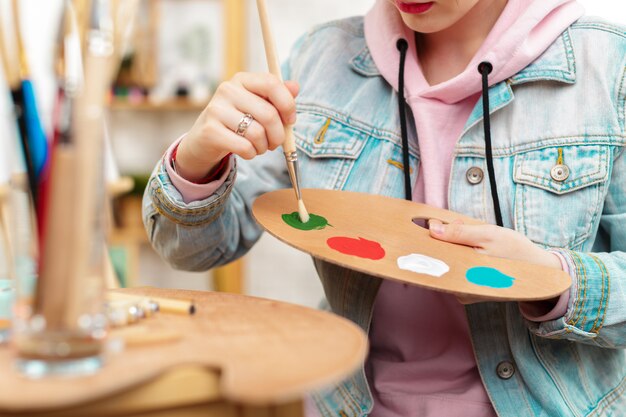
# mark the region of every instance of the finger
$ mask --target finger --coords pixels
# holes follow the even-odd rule
[[[430,233],[431,237],[444,241],[473,247],[483,247],[484,243],[488,240],[492,232],[488,226],[479,226],[459,224],[454,223],[445,225],[439,221],[433,220],[430,225]]]
[[[220,142],[220,147],[224,152],[224,154],[232,153],[248,160],[252,159],[257,155],[257,151],[254,145],[248,140],[238,135],[230,129],[225,126],[220,120],[213,120],[204,129],[204,134],[207,139],[212,138],[219,138]]]
[[[287,85],[274,76],[270,74],[240,73],[233,78],[233,82],[238,83],[250,92],[268,101],[277,109],[282,121],[286,124],[291,124],[295,122],[295,115],[296,109],[294,97],[291,91]]]
[[[256,121],[252,121],[252,122],[242,135],[237,135],[244,138],[251,142],[255,148],[258,155],[262,155],[267,151],[269,146],[265,131],[262,125]],[[223,107],[219,106],[215,106],[212,110],[215,115],[224,125],[227,128],[234,132],[238,130],[240,124],[243,120],[245,114],[235,108],[227,106]]]
[[[241,89],[234,92],[231,96],[231,104],[238,110],[243,113],[250,113],[254,118],[264,129],[267,139],[269,149],[274,149],[282,144],[285,140],[284,125],[276,108],[266,100],[244,89]]]
[[[289,90],[294,98],[299,94],[300,86],[298,82],[289,80],[290,81],[285,81],[285,85]]]

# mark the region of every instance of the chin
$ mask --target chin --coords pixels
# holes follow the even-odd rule
[[[444,30],[448,28],[454,24],[454,22],[447,22],[441,19],[433,18],[433,16],[418,16],[401,13],[405,25],[415,32],[428,34],[432,33],[436,33]]]

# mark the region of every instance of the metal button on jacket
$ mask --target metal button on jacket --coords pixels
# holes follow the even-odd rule
[[[563,164],[556,164],[551,170],[551,175],[552,179],[556,181],[561,182],[565,181],[569,176],[570,175],[570,171],[568,166]]]
[[[510,362],[506,361],[499,363],[496,370],[499,378],[504,379],[502,380],[507,380],[509,379],[514,375],[515,371],[514,365]]]
[[[470,184],[475,185],[479,184],[483,181],[484,177],[484,173],[482,169],[478,167],[472,167],[467,171],[466,176],[467,179]]]

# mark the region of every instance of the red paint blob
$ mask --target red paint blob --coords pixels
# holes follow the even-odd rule
[[[355,238],[341,237],[335,237],[327,239],[327,245],[331,248],[339,252],[347,255],[351,255],[367,259],[379,260],[385,257],[385,251],[378,242],[367,240],[363,238],[353,239]]]

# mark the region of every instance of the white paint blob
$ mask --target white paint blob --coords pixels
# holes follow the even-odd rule
[[[420,254],[411,254],[406,256],[402,256],[397,259],[397,264],[400,269],[422,274],[432,275],[430,276],[440,277],[450,271],[449,267],[444,261]]]

